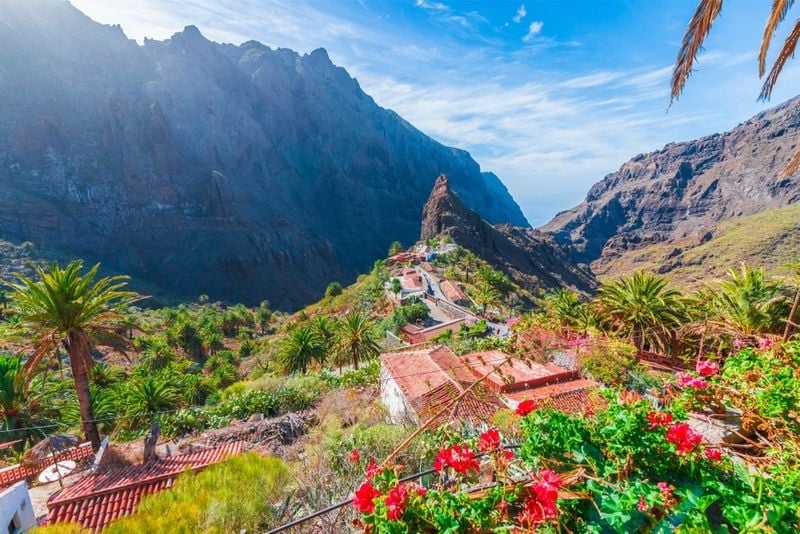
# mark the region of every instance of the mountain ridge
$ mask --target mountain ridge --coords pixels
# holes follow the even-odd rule
[[[213,43],[192,25],[163,41],[148,39],[141,45],[127,38],[120,27],[97,24],[66,2],[38,0],[23,3],[0,0],[0,90],[5,98],[0,123],[0,238],[16,243],[29,241],[95,262],[186,294],[253,303],[265,298],[288,310],[317,299],[331,279],[348,283],[382,256],[392,241],[413,242],[418,235],[423,205],[438,173],[447,172],[466,202],[491,221],[528,225],[517,203],[464,151],[439,144],[393,112],[380,107],[343,68],[335,66],[322,48],[302,56],[287,49],[272,49],[253,40],[238,45]]]
[[[800,201],[800,181],[795,177],[782,177],[781,172],[800,145],[800,96],[756,115],[727,132],[713,134],[695,140],[668,144],[660,150],[636,156],[592,186],[582,204],[558,214],[548,223],[540,228],[567,249],[575,261],[591,264],[594,273],[599,276],[629,272],[653,263],[654,258],[664,256],[660,252],[651,258],[646,249],[673,243],[681,244],[674,257],[658,269],[664,274],[681,269],[680,254],[688,247],[699,246],[713,238],[716,230],[722,223],[791,205]]]
[[[537,230],[504,224],[492,225],[482,219],[479,214],[465,206],[457,193],[452,190],[445,175],[438,177],[424,208],[420,240],[448,236],[457,244],[469,250],[494,267],[503,271],[516,283],[535,294],[565,286],[587,294],[595,289],[596,283],[591,273],[583,267],[574,264],[565,252],[548,236]]]

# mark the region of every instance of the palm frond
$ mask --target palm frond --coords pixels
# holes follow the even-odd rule
[[[785,18],[790,8],[791,8],[795,0],[773,0],[773,5],[766,24],[758,58],[759,65],[758,69],[759,77],[763,77],[766,70],[766,59],[771,42],[772,37],[780,24]]]
[[[671,99],[670,104],[677,99],[693,69],[693,65],[705,39],[722,7],[723,0],[701,0],[687,28],[674,66],[671,84]]]
[[[798,19],[792,29],[791,32],[784,42],[782,47],[763,85],[758,99],[764,101],[769,99],[780,74],[788,59],[794,55],[797,44],[800,39],[800,19]]]

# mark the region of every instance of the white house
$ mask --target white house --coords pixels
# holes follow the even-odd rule
[[[0,526],[0,530],[6,526],[8,534],[15,534],[25,532],[36,526],[36,520],[29,494],[26,481],[21,481],[0,492]]]

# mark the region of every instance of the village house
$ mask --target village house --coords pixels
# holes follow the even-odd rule
[[[528,363],[512,357],[498,350],[471,353],[464,356],[457,356],[447,346],[438,346],[421,349],[386,353],[381,356],[381,397],[388,410],[390,420],[396,424],[411,423],[418,424],[437,414],[454,399],[485,375],[490,374],[484,381],[468,392],[459,403],[445,414],[439,414],[435,425],[451,420],[465,420],[476,424],[486,421],[503,408],[515,409],[522,401],[530,399],[568,413],[582,413],[591,405],[590,392],[598,386],[595,382],[582,378],[577,370],[566,369],[553,363]],[[502,363],[502,372],[488,373]]]
[[[146,463],[113,469],[96,475],[86,475],[54,495],[48,502],[47,524],[76,523],[88,531],[99,532],[114,520],[135,513],[143,496],[171,488],[179,475],[186,472],[195,472],[240,453],[244,450],[244,441],[228,442],[219,447],[163,458],[156,458]]]
[[[463,326],[472,326],[475,321],[468,321],[466,318],[462,317],[445,322],[436,324],[426,328],[413,324],[407,324],[400,328],[400,337],[412,345],[428,342],[435,338],[435,337],[448,331],[455,333],[459,331]]]
[[[443,280],[440,284],[441,291],[445,296],[447,300],[460,306],[468,308],[472,305],[472,302],[463,289],[461,285],[450,280]]]

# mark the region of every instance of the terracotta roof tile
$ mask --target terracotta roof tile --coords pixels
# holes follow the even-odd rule
[[[508,392],[569,380],[578,376],[576,372],[567,370],[552,363],[525,362],[517,358],[512,358],[508,363],[502,366],[499,372],[494,373],[487,378],[487,384],[497,391]],[[461,357],[465,364],[469,365],[476,377],[481,377],[510,357],[498,349],[488,351],[474,352]]]
[[[573,414],[582,413],[594,404],[590,394],[598,385],[594,381],[586,379],[578,379],[546,386],[504,394],[503,396],[511,401],[514,408],[522,400],[534,399],[541,405],[548,405],[563,412]]]
[[[136,465],[93,476],[86,476],[53,496],[48,504],[47,523],[80,523],[86,530],[99,531],[114,520],[134,513],[143,496],[171,487],[176,476],[188,470],[196,471],[243,451],[245,443],[238,441],[225,444],[221,447],[152,461],[146,464]]]

